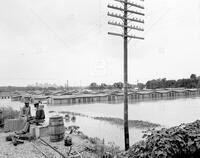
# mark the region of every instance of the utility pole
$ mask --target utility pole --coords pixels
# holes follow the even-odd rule
[[[69,87],[68,83],[69,84],[67,79],[67,90],[69,90],[68,85]]]
[[[144,16],[145,14],[139,11],[136,11],[129,8],[134,7],[134,9],[140,9],[140,10],[144,9],[144,7],[140,5],[130,2],[127,1],[129,0],[113,0],[116,2],[120,2],[123,7],[116,6],[108,4],[108,6],[106,6],[110,9],[113,9],[122,13],[123,14],[116,14],[108,12],[108,16],[122,20],[123,23],[117,22],[110,22],[109,20],[108,24],[115,26],[117,26],[123,28],[123,33],[108,32],[109,35],[120,36],[118,37],[123,37],[124,41],[124,136],[125,146],[125,150],[128,150],[129,148],[129,134],[128,115],[128,40],[131,39],[137,39],[144,40],[144,38],[142,37],[137,36],[129,34],[131,30],[142,31],[144,31],[144,29],[135,25],[136,23],[141,25],[144,24],[144,20],[141,19],[140,16]],[[130,25],[130,21],[134,23],[134,25]],[[139,0],[142,1],[144,0]],[[133,15],[132,17],[130,16]]]

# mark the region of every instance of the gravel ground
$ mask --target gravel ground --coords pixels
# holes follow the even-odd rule
[[[31,144],[33,143],[41,150],[50,158],[57,158],[62,157],[54,151],[54,150],[47,146],[46,146],[43,144],[38,140],[32,141],[33,142],[25,141],[24,140],[24,144],[20,144],[16,146],[13,145],[12,142],[7,142],[5,141],[5,137],[13,133],[1,133],[0,131],[0,158],[40,158],[45,157]],[[75,150],[80,151],[83,149],[83,146],[88,145],[92,145],[89,141],[85,139],[85,140],[82,139],[78,136],[74,135],[70,135],[72,138],[73,145],[72,152]],[[69,148],[64,146],[64,141],[57,142],[55,143],[49,142],[49,137],[43,137],[42,139],[44,140],[51,145],[64,154],[67,155]],[[81,154],[83,158],[97,158],[99,157],[95,154],[84,151]]]

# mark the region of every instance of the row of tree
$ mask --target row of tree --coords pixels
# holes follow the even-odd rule
[[[122,89],[123,87],[123,83],[121,82],[115,82],[114,84],[110,85],[103,83],[102,82],[99,86],[97,83],[94,82],[90,84],[88,88],[93,90],[102,89]],[[128,83],[128,87],[133,88],[136,86],[129,84]]]
[[[167,80],[166,78],[160,79],[155,79],[147,81],[146,84],[142,83],[137,83],[137,85],[129,84],[128,85],[129,88],[136,88],[136,87],[141,90],[145,88],[148,89],[168,88],[177,88],[181,87],[188,88],[200,88],[200,75],[198,78],[195,74],[191,74],[190,78],[174,80]],[[104,83],[102,83],[99,85],[96,83],[94,82],[90,84],[88,88],[93,90],[102,89],[122,89],[123,87],[123,83],[121,82],[115,82],[114,84],[110,85],[108,85]]]
[[[145,85],[146,88],[149,89],[166,88],[177,88],[181,87],[188,88],[200,88],[200,75],[198,78],[195,74],[191,74],[190,78],[185,79],[171,80],[167,80],[166,78],[147,81]]]

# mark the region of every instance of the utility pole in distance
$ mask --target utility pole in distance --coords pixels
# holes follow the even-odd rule
[[[67,79],[67,89],[68,91],[69,89],[69,85],[68,84],[69,84]]]
[[[137,39],[144,40],[144,38],[139,36],[131,35],[130,32],[132,30],[140,31],[144,31],[145,30],[141,27],[138,27],[138,23],[139,25],[144,24],[144,20],[141,19],[140,16],[144,16],[145,14],[139,11],[136,11],[129,8],[134,7],[135,10],[136,9],[143,10],[144,8],[143,6],[130,2],[127,1],[129,0],[113,0],[120,3],[121,3],[123,7],[116,6],[108,4],[107,8],[115,10],[116,10],[123,13],[121,14],[116,14],[108,12],[108,16],[115,18],[121,19],[123,23],[117,22],[110,22],[109,20],[108,24],[119,27],[123,28],[123,33],[108,32],[109,35],[120,36],[118,37],[123,37],[124,41],[124,134],[125,146],[125,150],[128,150],[129,148],[129,134],[128,115],[128,40],[131,39]],[[136,23],[137,25],[130,25],[130,22]],[[135,17],[131,17],[132,14]],[[142,1],[144,0],[139,0]]]

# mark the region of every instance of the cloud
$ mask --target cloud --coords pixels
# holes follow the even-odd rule
[[[123,39],[119,37],[108,36],[107,31],[115,31],[121,33],[123,29],[108,26],[107,22],[110,18],[107,15],[107,3],[113,3],[113,1],[100,0],[96,1],[92,0],[79,1],[53,0],[2,0],[0,3],[0,55],[0,72],[3,77],[0,81],[0,84],[18,84],[25,85],[31,82],[45,81],[56,82],[63,84],[68,79],[71,83],[79,85],[80,81],[86,85],[93,81],[100,82],[111,83],[115,81],[123,80]],[[195,64],[199,56],[200,28],[199,0],[195,0],[189,3],[185,0],[170,1],[166,0],[150,0],[144,2],[145,8],[145,32],[140,35],[145,37],[144,41],[131,40],[129,43],[129,81],[134,82],[139,79],[144,81],[156,77],[164,77],[175,78],[187,75],[194,71],[199,74],[199,66]],[[134,31],[130,34],[139,34]],[[91,70],[93,71],[95,75],[91,75]]]

